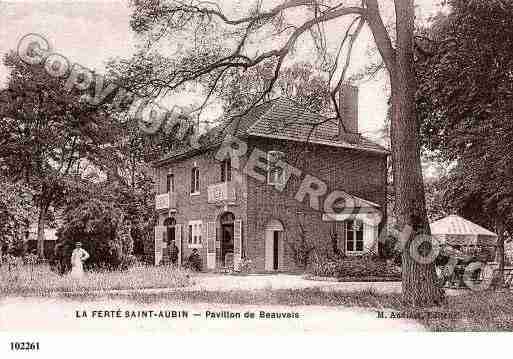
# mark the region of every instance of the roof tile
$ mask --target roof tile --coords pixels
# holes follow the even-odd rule
[[[209,131],[200,138],[201,147],[196,149],[189,146],[182,146],[172,151],[159,160],[155,164],[177,157],[192,155],[220,144],[227,135],[234,135],[240,137],[252,136],[285,139],[295,141],[316,143],[331,146],[341,147],[359,150],[387,153],[387,149],[358,134],[346,134],[339,136],[338,122],[309,111],[291,99],[285,98],[279,98],[256,106],[245,114],[232,117]]]

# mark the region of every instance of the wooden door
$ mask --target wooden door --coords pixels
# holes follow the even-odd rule
[[[234,270],[236,271],[240,271],[240,265],[242,258],[242,221],[240,220],[235,220],[234,223]]]
[[[265,230],[264,234],[265,238],[264,237],[265,245],[265,270],[268,271],[272,271],[273,269],[273,235],[274,231],[272,230]]]

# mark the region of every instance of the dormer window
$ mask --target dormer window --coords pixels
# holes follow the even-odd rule
[[[267,165],[268,163],[267,180],[269,185],[284,185],[285,181],[285,177],[283,163],[285,156],[284,152],[276,151],[269,151],[267,154]]]
[[[220,163],[221,171],[221,182],[230,182],[232,178],[231,162],[231,158],[229,158],[224,160]]]
[[[191,171],[191,195],[199,194],[200,192],[200,185],[199,168],[197,167],[193,167]]]

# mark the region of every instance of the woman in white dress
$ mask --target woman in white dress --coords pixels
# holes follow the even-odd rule
[[[71,275],[72,278],[79,279],[83,278],[84,274],[83,266],[83,262],[89,258],[89,254],[81,247],[81,243],[77,241],[76,247],[73,251],[71,257],[71,264],[72,268]]]

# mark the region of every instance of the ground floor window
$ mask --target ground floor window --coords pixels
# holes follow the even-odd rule
[[[189,248],[198,248],[202,246],[202,221],[198,220],[194,221],[189,221],[188,230],[188,244]]]
[[[364,248],[363,231],[363,222],[358,220],[350,220],[345,222],[346,224],[346,253],[354,253],[363,252]]]

